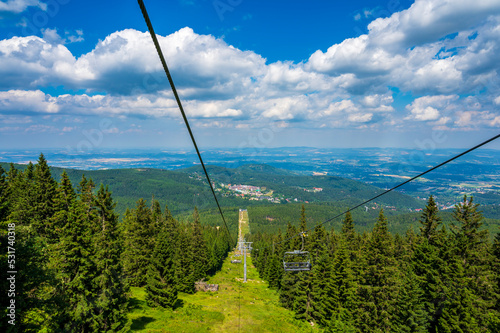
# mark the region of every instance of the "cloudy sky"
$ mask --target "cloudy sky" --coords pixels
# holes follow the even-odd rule
[[[144,0],[194,133],[201,147],[269,147],[292,146],[332,147],[400,147],[426,149],[472,146],[500,132],[500,2],[496,0],[365,0],[361,1],[235,0]],[[136,1],[0,0],[0,148],[37,148],[60,147],[79,149],[119,147],[152,147],[175,148],[192,146]],[[500,142],[487,147],[500,149]]]

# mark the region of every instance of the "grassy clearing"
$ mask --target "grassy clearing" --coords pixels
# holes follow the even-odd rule
[[[250,233],[250,230],[248,212],[246,211],[240,211],[239,214],[239,239],[243,239],[245,236],[246,235]]]
[[[293,312],[283,308],[279,304],[279,296],[277,291],[268,288],[268,284],[260,279],[256,270],[251,261],[251,257],[247,254],[247,282],[243,284],[243,262],[239,264],[230,264],[233,253],[231,253],[225,261],[221,270],[214,276],[209,279],[208,283],[219,285],[219,292],[199,292],[193,295],[181,293],[176,308],[172,310],[157,308],[151,308],[146,305],[144,288],[132,288],[132,308],[129,314],[129,321],[125,332],[174,332],[179,333],[212,331],[217,332],[246,332],[250,333],[271,332],[321,332],[319,328],[295,319]],[[239,225],[240,235],[244,235],[250,232],[248,214],[245,210],[239,218]]]
[[[129,315],[129,322],[125,332],[202,332],[206,331],[221,332],[320,332],[321,330],[307,323],[295,320],[294,313],[279,306],[279,298],[277,292],[268,288],[267,283],[259,279],[256,269],[252,266],[250,255],[247,259],[248,269],[247,273],[248,283],[241,282],[243,275],[243,264],[230,264],[230,255],[226,260],[221,271],[211,278],[208,282],[219,284],[219,292],[199,292],[193,295],[180,293],[177,307],[174,311],[158,308],[151,308],[146,305],[144,288],[132,288],[132,309]]]

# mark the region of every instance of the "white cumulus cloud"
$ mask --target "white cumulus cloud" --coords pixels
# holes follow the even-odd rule
[[[47,4],[43,2],[36,0],[9,0],[5,1],[0,1],[0,12],[3,11],[16,13],[20,13],[24,11],[29,7],[38,7],[43,10],[47,10]]]
[[[420,121],[436,120],[441,116],[441,112],[446,111],[452,106],[452,102],[458,99],[458,95],[439,95],[437,96],[426,96],[415,99],[411,104],[406,107],[411,113],[408,118]]]
[[[271,122],[282,122],[287,126],[321,127],[325,126],[346,127],[355,124],[375,128],[379,123],[403,127],[408,123],[464,129],[473,126],[497,126],[500,101],[500,60],[500,5],[498,1],[480,0],[473,2],[462,0],[417,0],[409,9],[372,21],[368,26],[368,33],[333,45],[325,51],[317,50],[306,61],[297,63],[281,61],[270,63],[258,53],[238,49],[211,35],[200,35],[187,27],[166,36],[158,37],[178,91],[189,117],[226,127],[233,125],[239,128],[251,128]],[[179,117],[179,113],[149,33],[130,29],[117,31],[100,40],[92,50],[75,58],[65,44],[83,40],[83,31],[67,32],[48,28],[43,30],[43,38],[31,36],[0,40],[0,114],[30,117],[34,114],[87,115],[107,115],[119,117]],[[68,90],[84,90],[83,94],[50,95],[43,92],[46,88],[61,86]],[[400,101],[401,96],[417,96]]]

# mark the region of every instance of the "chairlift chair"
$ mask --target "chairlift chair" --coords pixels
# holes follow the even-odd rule
[[[285,252],[283,262],[285,271],[308,271],[311,269],[310,256],[308,251],[295,250],[290,252]]]
[[[234,264],[239,263],[240,263],[243,261],[237,257],[241,257],[241,254],[236,253],[232,255],[231,260],[230,262]]]
[[[289,252],[284,253],[283,263],[284,267],[284,271],[309,271],[311,268],[310,256],[308,251],[304,251],[304,236],[308,236],[304,233],[306,232],[301,232],[302,246],[301,250],[296,250]]]

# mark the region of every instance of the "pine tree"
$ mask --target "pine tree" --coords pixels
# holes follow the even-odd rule
[[[108,189],[101,184],[99,189],[95,198],[95,205],[97,209],[99,228],[98,234],[94,237],[94,245],[96,249],[95,261],[98,274],[94,280],[97,299],[93,322],[93,330],[101,332],[116,331],[122,328],[126,321],[127,307],[128,301],[127,296],[128,288],[125,284],[123,269],[120,259],[120,255],[123,249],[118,227],[118,217],[114,212],[115,204]]]
[[[125,231],[125,244],[123,256],[123,264],[125,272],[128,277],[131,286],[144,286],[146,282],[147,270],[154,246],[155,242],[155,230],[154,232],[151,210],[146,206],[146,202],[142,199],[139,199],[136,204],[136,208],[131,211],[124,217]]]
[[[459,255],[468,262],[480,260],[479,255],[480,256],[489,233],[485,230],[480,230],[483,223],[483,217],[481,212],[477,210],[479,204],[474,204],[472,196],[468,201],[466,195],[464,195],[463,202],[456,205],[453,215],[454,218],[460,225],[454,225],[452,230],[456,236],[458,243],[459,251]]]
[[[305,210],[305,206],[303,205],[302,204],[301,211],[300,227],[299,230],[301,232],[305,232],[307,229],[307,220]]]
[[[473,318],[481,328],[485,329],[487,325],[488,315],[489,309],[493,308],[496,302],[498,295],[493,287],[494,275],[490,268],[490,263],[492,259],[488,246],[488,230],[480,230],[483,223],[483,216],[478,210],[478,204],[474,204],[472,196],[468,201],[466,196],[464,196],[463,202],[456,205],[453,215],[458,224],[452,226],[455,239],[457,260],[463,268],[463,280],[466,285],[466,291],[458,296],[460,299],[472,302],[472,306],[478,310]],[[461,279],[461,275],[457,277],[453,276],[454,280]]]
[[[292,308],[295,312],[295,318],[303,320],[310,321],[313,319],[312,314],[313,310],[312,305],[312,282],[311,284],[312,275],[310,271],[301,271],[296,273],[297,281],[295,287],[295,293]]]
[[[494,241],[492,245],[492,249],[493,259],[491,263],[491,268],[494,272],[496,277],[495,280],[496,287],[495,289],[495,293],[496,295],[500,295],[500,232],[495,235]],[[497,297],[495,308],[498,314],[499,312],[500,314],[500,297]]]
[[[295,302],[295,298],[298,292],[297,287],[298,275],[293,272],[285,271],[283,275],[282,275],[280,295],[280,301],[283,307],[290,309],[292,309]],[[298,243],[301,242],[300,237],[297,237],[297,231],[295,227],[289,223],[287,225],[287,230],[284,237],[283,246],[283,253],[292,250],[298,250],[302,247]]]
[[[372,232],[371,238],[368,244],[366,256],[367,266],[363,278],[364,283],[359,288],[359,297],[364,300],[363,304],[357,309],[360,328],[362,331],[375,330],[379,330],[383,332],[387,332],[391,330],[393,325],[393,318],[395,311],[395,301],[399,286],[397,282],[399,273],[394,256],[394,252],[392,238],[388,231],[387,220],[381,210],[377,221]]]
[[[327,233],[322,225],[315,227],[313,234],[311,236],[310,249],[311,257],[314,259],[311,271],[311,308],[311,315],[314,320],[322,326],[326,326],[329,322],[338,301],[337,289],[334,286],[332,275],[332,259],[327,245],[328,241]]]
[[[194,270],[193,275],[193,283],[202,279],[206,276],[207,270],[208,261],[207,250],[206,244],[202,232],[202,228],[200,222],[199,214],[197,208],[195,207],[193,214],[194,221],[192,227],[193,240],[192,253],[193,266]]]
[[[427,204],[421,216],[420,221],[422,225],[420,228],[420,232],[423,238],[427,239],[430,244],[436,244],[437,240],[439,236],[439,231],[438,229],[441,224],[441,219],[438,215],[438,208],[436,204],[432,195],[431,195],[428,200]]]
[[[31,161],[23,172],[18,172],[12,163],[7,177],[9,185],[12,208],[9,217],[11,219],[20,225],[31,226],[33,222],[36,202],[33,198],[35,189],[34,182],[34,167]]]
[[[350,211],[347,211],[347,212],[343,221],[342,228],[342,234],[344,238],[347,242],[348,246],[352,249],[354,244],[355,236],[355,232],[353,220]]]
[[[273,245],[267,258],[267,263],[265,264],[266,270],[266,279],[269,283],[269,287],[279,290],[281,286],[281,280],[283,273],[284,267],[283,269],[282,259],[280,256],[279,250],[275,249],[274,243],[273,241]],[[278,236],[278,242],[280,240]]]
[[[338,250],[336,251],[333,263],[333,285],[336,290],[337,298],[337,303],[333,312],[335,319],[341,322],[348,328],[354,326],[355,319],[353,315],[359,301],[357,297],[357,291],[358,287],[354,275],[353,276],[352,263],[350,257],[350,250],[349,250],[345,240],[342,240]]]
[[[156,199],[155,201],[154,196],[152,200],[151,215],[153,223],[153,227],[157,232],[162,228],[164,227],[165,220],[161,210],[160,204]]]
[[[474,304],[475,297],[472,292],[467,286],[467,280],[466,273],[464,269],[462,261],[457,257],[446,258],[448,262],[447,266],[448,270],[445,282],[448,285],[447,292],[444,296],[442,311],[436,326],[436,332],[452,333],[453,332],[480,332],[480,324],[477,319],[486,321],[487,318],[480,319],[480,310]]]
[[[407,266],[405,275],[401,290],[397,298],[396,325],[398,332],[424,333],[429,332],[429,317],[425,307],[424,298],[424,293],[421,287],[421,281],[419,281],[418,277],[414,272],[411,266]]]
[[[340,313],[338,313],[334,315],[334,316],[331,320],[328,327],[327,328],[326,332],[331,333],[356,333],[357,331],[353,323],[349,322],[345,322],[342,318],[344,316]]]
[[[428,239],[424,239],[415,249],[411,262],[411,269],[415,274],[422,292],[421,301],[427,314],[428,322],[428,331],[433,333],[436,332],[437,324],[442,314],[446,295],[449,294],[449,286],[445,283],[447,280],[446,275],[448,271],[448,259],[449,255],[444,252],[444,248],[438,247],[429,243]]]
[[[34,170],[34,181],[35,183],[33,196],[29,199],[33,201],[33,219],[32,224],[37,234],[46,237],[52,233],[53,227],[50,220],[54,213],[54,200],[56,196],[56,191],[57,183],[52,177],[48,164],[43,154],[40,154],[40,156]]]
[[[328,251],[327,245],[329,240],[328,235],[326,231],[322,225],[317,225],[312,234],[309,238],[308,247],[307,249],[310,253],[312,259],[320,257],[323,254]]]
[[[68,222],[69,209],[76,199],[76,195],[68,176],[66,172],[67,171],[63,171],[60,182],[56,190],[56,195],[54,199],[54,214],[51,220],[51,224],[52,228],[48,231],[48,235],[51,241],[54,243],[58,242],[62,231]]]
[[[10,191],[5,174],[5,170],[0,166],[0,222],[5,221],[7,218],[10,212]]]
[[[332,262],[329,253],[323,251],[317,259],[314,266],[312,268],[312,277],[311,286],[312,284],[311,296],[312,316],[316,322],[323,326],[327,326],[330,321],[332,315],[335,311],[338,301],[338,290],[335,288],[333,279]]]
[[[176,266],[174,260],[175,248],[172,246],[171,235],[165,227],[159,233],[152,257],[149,264],[148,271],[148,276],[146,288],[146,300],[149,306],[159,306],[167,308],[174,308],[177,298],[177,290],[175,274]]]
[[[280,283],[281,287],[279,296],[280,302],[282,306],[288,309],[293,309],[293,304],[294,306],[295,299],[297,292],[297,283],[298,279],[296,274],[293,272],[285,271],[283,275]]]
[[[62,232],[60,244],[57,249],[57,258],[59,274],[62,284],[66,305],[65,311],[67,318],[65,329],[72,331],[79,331],[83,332],[92,331],[93,321],[95,312],[98,311],[95,301],[98,297],[95,286],[93,281],[96,276],[97,268],[95,262],[95,253],[92,240],[93,236],[91,226],[94,222],[89,217],[85,204],[78,200],[71,205],[69,212],[69,219],[71,222],[66,225]]]
[[[176,259],[176,279],[178,286],[178,290],[182,292],[189,293],[194,293],[194,284],[195,280],[194,273],[195,272],[193,256],[193,241],[191,232],[185,228],[180,228],[178,235],[178,242],[177,251],[178,255]]]

